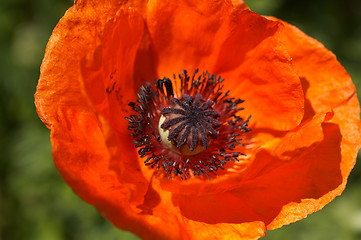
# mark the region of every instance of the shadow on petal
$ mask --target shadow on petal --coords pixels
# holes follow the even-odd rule
[[[159,205],[161,201],[161,198],[157,191],[153,188],[152,182],[153,178],[152,177],[151,181],[148,186],[148,189],[145,195],[144,196],[144,202],[136,207],[142,210],[143,211],[139,214],[149,215],[152,215],[153,213],[153,209]]]
[[[307,97],[307,92],[310,87],[310,84],[306,77],[300,77],[300,79],[301,83],[305,98],[304,103],[304,115],[302,121],[303,122],[313,117],[312,116],[316,115],[314,114],[316,113],[311,104],[310,98],[309,100]]]

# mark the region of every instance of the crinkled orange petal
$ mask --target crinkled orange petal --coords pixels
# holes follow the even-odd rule
[[[157,69],[160,77],[166,76],[171,77],[175,74],[181,73],[183,69],[190,71],[200,68],[201,71],[212,70],[220,50],[220,47],[226,38],[229,31],[232,14],[235,14],[235,9],[230,1],[208,1],[204,0],[196,1],[192,1],[182,0],[178,1],[164,0],[152,0],[148,2],[146,17],[147,27],[152,38],[152,46],[154,50],[157,63]]]
[[[193,233],[189,239],[194,239],[199,240],[208,239],[223,240],[230,239],[253,240],[258,239],[262,236],[265,236],[265,228],[264,223],[259,221],[243,223],[244,224],[234,224],[224,223],[212,224],[208,224],[201,222],[188,220],[185,225],[188,231]]]
[[[119,179],[119,171],[114,171],[110,168],[112,157],[107,141],[104,137],[104,133],[102,127],[102,123],[93,111],[87,111],[83,108],[70,108],[64,107],[59,109],[56,116],[57,120],[53,122],[52,127],[51,137],[53,148],[53,155],[56,166],[65,180],[80,197],[97,208],[100,213],[118,227],[122,229],[126,229],[135,233],[145,239],[176,239],[179,233],[175,227],[172,232],[165,228],[163,219],[154,217],[150,215],[141,214],[141,210],[136,207],[138,199],[133,199],[134,190],[141,191],[141,189],[135,189],[134,184],[127,183],[128,180],[125,175],[121,182]],[[126,150],[131,147],[131,142],[118,146],[122,159],[130,158],[134,159],[133,153]],[[133,171],[125,163],[117,161],[117,163],[122,171]],[[138,182],[142,183],[142,178],[138,177]],[[164,218],[174,219],[173,215]]]
[[[290,58],[285,47],[279,39],[278,33],[283,26],[249,11],[236,9],[228,1],[166,1],[155,0],[149,2],[147,14],[147,26],[152,37],[152,42],[157,62],[157,69],[160,77],[169,76],[179,73],[184,69],[191,71],[197,68],[222,75],[226,80],[224,82],[225,90],[231,90],[230,95],[247,100],[244,104],[245,109],[242,114],[246,117],[252,115],[252,124],[258,127],[286,130],[294,128],[303,118],[303,93],[301,84],[295,71],[290,62]]]
[[[84,55],[87,51],[93,47],[96,33],[96,27],[97,23],[93,20],[94,29],[90,29],[85,22],[91,23],[90,11],[85,10],[79,15],[75,7],[71,7],[60,21],[54,31],[48,43],[46,51],[41,68],[41,73],[35,96],[35,102],[39,116],[46,125],[50,128],[53,121],[56,121],[57,109],[61,106],[67,106],[76,108],[80,106],[90,106],[87,96],[83,93],[80,81],[81,76],[80,71],[80,57]],[[74,44],[69,44],[71,42]]]
[[[334,116],[331,121],[339,126],[342,138],[340,147],[341,153],[340,171],[342,178],[342,183],[334,190],[315,200],[305,199],[298,203],[290,203],[284,206],[280,214],[272,223],[267,226],[268,229],[274,229],[304,217],[310,212],[319,210],[337,196],[341,194],[345,187],[348,176],[354,165],[358,151],[361,145],[361,136],[360,109],[355,88],[350,77],[337,60],[334,54],[329,51],[319,42],[309,37],[292,25],[282,22],[285,28],[281,35],[281,39],[285,43],[290,54],[293,60],[292,62],[302,82],[305,94],[305,115],[304,120],[309,119],[313,114],[332,108],[334,112]]]
[[[72,106],[76,107],[89,101],[85,93],[81,77],[81,62],[85,59],[91,60],[99,54],[97,47],[100,43],[102,37],[101,33],[108,19],[115,16],[120,7],[126,8],[125,3],[114,0],[108,1],[92,1],[78,0],[73,7],[69,9],[65,15],[59,22],[53,32],[48,44],[41,68],[41,73],[35,97],[35,101],[39,115],[45,124],[50,127],[59,106]],[[146,3],[143,1],[129,1],[128,4],[132,3],[140,7]]]
[[[359,118],[360,111],[357,102],[351,101],[356,97],[356,90],[349,75],[337,60],[335,55],[325,48],[322,44],[306,35],[295,27],[282,21],[285,27],[280,36],[285,44],[292,58],[292,62],[305,88],[305,97],[310,103],[313,111],[318,112],[323,111],[331,107],[335,110],[336,118],[340,107],[344,111],[347,109],[351,112],[346,114],[355,118]],[[308,119],[310,116],[306,116]]]
[[[248,7],[244,1],[242,0],[231,0],[232,3],[234,7],[236,7],[238,9],[248,9]]]
[[[156,205],[149,209],[146,209],[146,213],[150,214],[160,222],[166,223],[163,227],[167,230],[169,235],[165,235],[165,238],[169,239],[173,239],[173,233],[175,237],[174,239],[195,239],[199,240],[204,239],[257,239],[260,237],[265,235],[266,228],[263,222],[257,221],[245,222],[241,224],[232,224],[220,222],[216,223],[217,217],[227,213],[219,212],[217,216],[213,216],[214,221],[213,223],[194,220],[190,219],[183,215],[177,205],[174,205],[174,201],[172,199],[173,194],[167,191],[163,191],[160,186],[158,180],[154,180],[153,183],[154,189],[159,192],[159,196],[161,197],[161,201]],[[203,214],[196,209],[203,203],[199,202],[193,201],[193,196],[187,196],[186,198],[188,203],[195,213]],[[237,210],[242,211],[246,217],[249,214],[253,215],[253,212],[244,212],[247,208],[238,203]],[[221,204],[226,204],[217,201],[215,198],[213,202],[213,207],[217,208]],[[235,217],[240,213],[235,211],[231,214]],[[170,231],[169,226],[173,226],[172,227]]]
[[[121,128],[126,132],[126,121],[118,116],[120,103],[119,98],[124,94],[120,94],[117,87],[127,85],[130,89],[132,85],[128,83],[132,73],[132,68],[127,67],[135,57],[135,51],[130,48],[136,49],[142,35],[143,25],[142,19],[134,11],[120,9],[117,14],[101,3],[95,6],[90,2],[78,2],[75,6],[68,10],[55,29],[47,47],[41,70],[41,74],[35,99],[39,114],[44,122],[50,127],[58,121],[57,110],[62,107],[78,109],[100,113],[112,124],[113,129],[101,136],[107,140],[108,148],[112,155],[112,159],[124,159],[121,164],[114,164],[121,179],[132,186],[132,198],[139,198],[147,188],[147,184],[139,169],[139,163],[131,160],[137,157],[136,151],[124,151],[122,147],[131,148],[131,136],[127,133],[114,134],[114,129]],[[108,68],[99,70],[104,75],[94,74],[97,78],[95,79],[82,73],[81,68],[83,62],[83,72],[90,71],[89,69],[99,69],[102,61],[102,41],[110,44],[119,51],[117,58],[123,57],[125,63],[116,65],[122,74],[114,74],[113,78],[119,83],[113,91],[118,95],[107,93],[107,86],[111,80],[109,75],[115,64],[114,58],[104,57]],[[117,47],[110,43],[119,39],[120,32],[119,28],[129,33],[130,27],[136,37],[131,38],[128,33],[124,41],[118,41]],[[127,91],[125,97],[130,96],[135,97],[137,89],[133,91]],[[119,166],[132,166],[126,171]],[[111,35],[107,38],[102,36],[102,32]],[[52,139],[54,144],[58,140]],[[105,125],[102,130],[107,130]],[[116,28],[116,34],[112,34]]]
[[[174,204],[179,206],[182,214],[186,217],[195,221],[210,223],[224,222],[241,224],[246,222],[261,221],[267,225],[277,219],[284,205],[298,203],[306,199],[314,198],[315,201],[336,188],[343,182],[340,168],[341,158],[340,142],[342,138],[338,126],[328,122],[333,114],[326,113],[316,115],[312,120],[308,121],[301,126],[290,132],[282,139],[273,150],[261,150],[255,157],[254,161],[247,170],[238,187],[232,190],[214,195],[192,196],[192,205],[188,201],[189,196],[178,194],[173,196]],[[302,143],[304,136],[309,136],[309,132],[313,132],[315,137],[304,142],[304,146],[300,146],[303,150],[289,148],[285,146],[290,145],[295,141]],[[304,209],[308,213],[314,212],[315,208],[310,210]],[[288,223],[295,221],[291,218],[287,218]]]
[[[224,43],[215,68],[215,72],[220,72],[226,80],[224,83],[226,89],[230,89],[232,94],[246,100],[243,104],[245,116],[252,115],[251,122],[252,128],[270,128],[274,130],[288,130],[293,128],[299,124],[303,116],[303,107],[304,107],[302,86],[294,68],[291,64],[291,59],[285,46],[279,38],[279,32],[282,31],[283,26],[275,22],[270,21],[263,17],[248,11],[242,11],[237,20],[238,26],[230,36]]]
[[[97,45],[89,51],[90,57],[82,62],[82,81],[87,94],[98,111],[109,120],[112,126],[117,132],[128,133],[127,127],[128,123],[125,119],[125,116],[130,116],[128,103],[134,100],[139,89],[143,83],[139,81],[138,82],[133,79],[136,54],[143,34],[144,24],[140,13],[130,10],[124,10],[120,9],[117,14],[107,21],[104,27],[102,34],[99,38]]]
[[[120,9],[118,14],[122,14],[122,19],[111,19],[116,9],[103,7],[102,2],[95,6],[92,2],[78,1],[76,5],[68,10],[55,29],[47,47],[41,70],[41,75],[35,98],[38,113],[44,122],[51,130],[51,137],[55,164],[63,177],[76,193],[89,203],[93,205],[106,217],[120,228],[132,231],[143,237],[153,239],[168,235],[162,227],[158,228],[157,221],[138,214],[141,210],[135,207],[141,203],[149,185],[146,181],[140,170],[136,152],[128,133],[115,133],[110,124],[108,116],[101,106],[98,101],[107,89],[105,88],[97,94],[92,91],[92,87],[98,87],[109,79],[98,78],[98,82],[90,82],[91,79],[84,79],[81,70],[81,63],[84,63],[84,71],[96,66],[102,38],[101,34],[104,28],[111,30],[132,24],[132,30],[141,32],[141,28],[133,28],[135,26],[139,26],[139,20],[131,10],[127,11]],[[119,43],[122,48],[127,53],[129,45]],[[86,85],[91,83],[95,86]]]

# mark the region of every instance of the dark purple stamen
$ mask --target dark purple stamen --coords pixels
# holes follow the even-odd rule
[[[241,118],[243,108],[239,106],[244,100],[229,96],[229,91],[224,91],[222,83],[224,80],[218,75],[205,72],[198,74],[198,69],[190,76],[185,70],[172,80],[166,78],[154,80],[153,84],[147,83],[140,88],[136,102],[130,102],[129,105],[135,112],[124,119],[129,121],[128,128],[131,132],[134,144],[141,158],[145,158],[144,164],[154,169],[163,169],[168,178],[179,176],[183,179],[187,179],[192,176],[202,176],[210,178],[210,173],[217,175],[217,169],[224,169],[226,162],[235,162],[240,160],[240,156],[246,155],[238,151],[243,146],[241,137],[250,130],[248,126],[250,117],[245,119]],[[162,114],[166,120],[161,124],[161,128],[169,130],[168,140],[172,141],[178,148],[187,144],[192,152],[199,144],[206,150],[193,155],[186,155],[183,151],[177,152],[169,151],[162,141],[159,129],[159,121]],[[107,94],[112,94],[111,90],[106,89]],[[180,100],[175,96],[181,96]],[[172,85],[178,81],[179,84]]]

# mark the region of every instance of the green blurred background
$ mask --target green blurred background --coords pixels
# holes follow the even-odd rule
[[[63,181],[53,165],[48,130],[40,121],[35,111],[33,95],[35,91],[39,74],[39,69],[47,41],[57,22],[72,4],[70,0],[1,0],[0,5],[0,157],[0,240],[56,240],[139,239],[130,233],[119,231],[106,221],[90,206],[79,199]],[[247,0],[252,10],[264,15],[276,16],[297,26],[309,35],[319,40],[337,55],[339,60],[351,75],[358,89],[358,95],[361,96],[361,0],[305,0],[301,1],[285,0]],[[270,231],[265,239],[322,240],[352,240],[361,239],[361,164],[359,161],[352,172],[345,192],[321,211],[311,215],[306,219],[274,231]]]

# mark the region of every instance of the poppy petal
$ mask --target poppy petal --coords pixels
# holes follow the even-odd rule
[[[244,104],[245,109],[244,116],[252,115],[257,127],[271,128],[279,130],[289,130],[299,124],[303,116],[303,93],[301,84],[297,75],[290,62],[290,58],[284,45],[279,39],[278,34],[282,25],[258,15],[248,10],[239,11],[225,1],[197,1],[197,4],[186,1],[156,1],[150,1],[147,13],[147,25],[150,33],[153,37],[152,42],[157,61],[157,69],[160,76],[171,76],[185,69],[191,70],[198,68],[222,75],[226,80],[224,84],[226,90],[232,90],[230,95],[247,100]]]
[[[344,179],[344,185],[350,172],[354,165],[358,150],[361,145],[361,137],[360,108],[356,93],[356,89],[349,75],[337,60],[335,55],[324,47],[321,43],[309,37],[303,33],[297,28],[287,23],[283,22],[285,28],[281,36],[283,41],[286,43],[288,50],[293,58],[293,63],[303,83],[306,87],[305,98],[309,103],[309,109],[305,112],[321,112],[328,108],[332,108],[335,114],[332,121],[340,126],[340,129],[343,139],[341,146],[343,158],[341,165],[342,174]],[[305,115],[305,120],[311,116]]]
[[[90,47],[94,45],[94,38],[89,36],[96,36],[95,27],[92,32],[87,24],[91,25],[90,21],[89,12],[85,10],[82,14],[78,14],[77,9],[73,7],[68,10],[66,14],[60,21],[54,30],[52,35],[48,43],[46,51],[41,68],[41,73],[35,96],[35,102],[39,116],[46,125],[50,128],[53,121],[56,121],[57,110],[59,106],[79,107],[80,106],[89,106],[90,102],[82,91],[80,81],[80,61],[79,56],[82,56]],[[79,34],[84,32],[88,34]],[[74,44],[69,44],[71,42]]]
[[[120,206],[115,209],[117,213],[121,212],[124,219],[129,217],[128,190],[125,185],[120,184],[115,173],[109,170],[109,162],[111,157],[105,144],[105,139],[102,138],[101,125],[95,114],[91,111],[87,112],[83,109],[68,108],[58,109],[57,116],[58,121],[54,121],[52,127],[51,137],[53,148],[53,155],[56,166],[65,180],[79,196],[89,203],[97,207],[99,211],[106,215],[109,215],[102,209],[104,205],[112,205],[116,204]]]
[[[285,28],[281,35],[282,40],[287,46],[289,52],[292,57],[292,61],[301,80],[305,94],[305,112],[304,121],[309,118],[315,113],[323,111],[328,108],[332,108],[334,112],[334,116],[331,121],[339,126],[342,137],[341,146],[341,151],[342,159],[340,163],[340,169],[342,176],[342,184],[337,188],[316,201],[310,200],[304,200],[298,204],[289,204],[285,206],[277,219],[268,226],[269,229],[275,229],[287,223],[287,219],[293,217],[286,217],[293,215],[295,220],[303,218],[306,213],[305,209],[310,209],[316,211],[332,200],[336,196],[340,195],[344,189],[349,175],[355,163],[357,153],[361,145],[361,125],[359,119],[360,111],[359,102],[356,95],[356,90],[349,75],[336,59],[335,55],[325,48],[322,44],[306,35],[297,28],[283,21]],[[273,19],[277,21],[281,20]]]
[[[98,111],[111,120],[112,126],[118,129],[126,129],[126,121],[124,120],[125,108],[130,99],[134,99],[141,83],[128,80],[133,78],[133,67],[138,46],[142,37],[144,25],[141,15],[135,9],[120,9],[110,2],[106,1],[95,4],[90,1],[77,1],[74,7],[70,8],[54,30],[47,47],[41,69],[41,74],[35,97],[35,101],[39,115],[46,125],[50,126],[58,106],[77,106],[85,103],[94,104]],[[118,52],[111,52],[116,48]],[[126,86],[128,91],[123,91]]]
[[[231,224],[227,223],[209,224],[188,220],[187,229],[189,232],[193,233],[190,239],[195,239],[199,240],[206,239],[213,239],[217,240],[230,239],[255,240],[261,237],[266,235],[265,232],[265,227],[263,222],[258,221],[240,224]]]
[[[92,65],[87,63],[97,63],[100,40],[99,31],[103,29],[109,15],[115,14],[114,9],[104,8],[100,5],[94,5],[88,1],[77,1],[76,5],[68,10],[55,29],[48,45],[41,69],[41,74],[35,98],[38,113],[42,120],[51,130],[51,139],[53,147],[53,156],[56,165],[63,177],[79,196],[96,207],[98,211],[120,228],[126,229],[155,238],[159,237],[159,232],[153,230],[148,232],[139,229],[150,229],[148,224],[143,217],[136,215],[140,210],[135,207],[142,201],[147,189],[148,183],[140,172],[139,163],[132,161],[138,158],[129,134],[115,133],[108,121],[98,112],[104,109],[94,107],[98,100],[89,89],[85,89],[81,71],[81,62],[91,69]],[[131,20],[134,25],[139,26],[139,19],[133,11],[120,9],[119,13],[125,19]],[[107,23],[115,28],[126,25],[125,21],[116,19]],[[138,31],[142,28],[135,28],[134,31]]]
[[[357,98],[355,86],[353,84],[349,75],[337,60],[335,55],[325,48],[322,44],[306,35],[297,28],[287,23],[282,22],[285,27],[281,35],[282,40],[286,45],[289,52],[292,58],[292,62],[304,86],[306,99],[310,101],[312,109],[316,112],[320,112],[325,110],[330,107],[335,111],[337,117],[338,108],[346,110],[342,108],[348,108],[351,116],[358,118],[360,111],[357,104],[351,100],[353,98]]]
[[[275,130],[288,130],[297,126],[302,121],[304,103],[302,86],[294,68],[291,64],[291,58],[288,53],[286,47],[279,38],[279,32],[282,31],[283,26],[276,22],[270,21],[263,17],[248,11],[242,11],[237,20],[238,26],[224,43],[215,68],[217,72],[221,72],[226,81],[224,81],[225,88],[231,90],[231,94],[246,100],[243,104],[245,116],[252,115],[251,124],[254,123],[253,128],[269,128]]]
[[[144,215],[140,214],[141,210],[135,207],[144,200],[134,196],[135,194],[145,196],[145,191],[142,177],[139,170],[132,170],[126,162],[121,161],[117,161],[118,169],[112,170],[112,155],[107,141],[104,137],[103,124],[92,110],[87,111],[83,108],[79,109],[63,107],[58,110],[56,117],[58,121],[54,121],[52,126],[51,137],[53,148],[53,155],[56,166],[64,179],[81,198],[90,204],[96,207],[98,211],[115,225],[120,228],[129,230],[136,233],[145,239],[162,239],[166,236],[172,236],[173,233],[170,233],[163,228],[164,223],[161,218],[156,219],[150,215]],[[123,159],[134,159],[135,155],[125,149],[130,149],[130,146],[120,146],[119,152],[123,153],[119,156]],[[136,182],[132,182],[127,176],[133,177]]]
[[[237,188],[226,192],[213,195],[192,196],[193,204],[186,201],[187,196],[179,194],[174,194],[174,201],[186,217],[196,221],[209,222],[219,221],[233,223],[239,223],[257,221],[262,221],[268,226],[280,213],[284,205],[298,203],[305,199],[315,198],[313,205],[317,204],[318,199],[339,186],[342,182],[342,177],[339,165],[341,161],[341,151],[340,146],[341,136],[338,125],[323,121],[329,121],[331,117],[330,112],[318,115],[295,130],[288,133],[286,137],[279,142],[279,150],[270,152],[266,150],[260,150]],[[290,145],[295,141],[302,141],[304,133],[309,134],[310,130],[317,136],[313,141],[309,140],[304,146],[305,151],[286,149],[282,146]],[[217,208],[211,208],[217,198],[219,202],[229,202],[225,205],[220,204]],[[283,224],[289,223],[299,219],[283,218]],[[195,212],[191,205],[200,202]],[[241,212],[236,212],[240,206],[244,206]],[[308,213],[314,212],[313,211],[303,210]],[[215,214],[219,218],[212,218]],[[329,201],[333,199],[331,194]],[[248,213],[243,215],[242,211]]]
[[[247,9],[249,8],[243,0],[231,0],[232,3],[235,8],[236,6],[236,8],[241,10],[243,9]]]
[[[143,82],[132,81],[134,73],[133,69],[137,51],[143,34],[144,24],[142,19],[139,13],[129,10],[119,10],[114,18],[107,21],[104,27],[103,34],[97,46],[94,46],[93,55],[89,60],[85,59],[82,63],[81,67],[82,71],[82,81],[87,94],[98,111],[109,120],[113,128],[118,132],[128,133],[127,128],[128,124],[124,117],[130,115],[129,110],[128,103],[136,98],[136,94]]]
[[[177,205],[173,194],[170,192],[162,190],[158,180],[153,180],[153,186],[155,191],[159,192],[162,200],[159,204],[152,209],[152,214],[155,218],[164,222],[167,227],[171,225],[174,231],[166,227],[168,235],[164,235],[166,239],[173,239],[170,234],[175,234],[175,239],[237,239],[257,239],[262,236],[265,236],[265,232],[266,228],[263,222],[259,221],[245,222],[241,224],[233,224],[220,222],[217,218],[220,217],[223,219],[227,213],[218,212],[218,214],[211,216],[207,213],[204,213],[207,215],[213,219],[213,223],[194,220],[188,218],[181,213]],[[194,214],[205,214],[197,210],[199,206],[201,210],[202,201],[193,201],[193,196],[187,196],[184,200],[188,202],[189,208]],[[238,202],[239,205],[236,206],[239,211],[243,211],[242,214],[246,219],[249,213],[253,217],[255,212],[249,211],[246,206]],[[212,205],[217,208],[220,203],[223,207],[227,204],[234,203],[234,198],[230,197],[227,203],[221,202],[215,197],[212,198]],[[233,212],[232,216],[236,218],[239,212]]]
[[[195,2],[182,0],[178,1],[162,0],[151,0],[148,4],[146,17],[147,27],[151,36],[152,46],[156,55],[158,73],[162,76],[172,77],[174,73],[181,73],[183,69],[192,71],[199,67],[203,71],[212,68],[219,50],[219,47],[226,37],[229,26],[230,17],[235,11],[235,9],[230,1],[208,1],[202,0]]]

